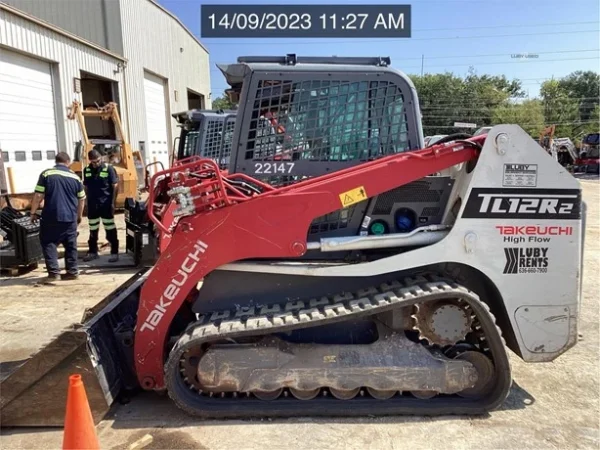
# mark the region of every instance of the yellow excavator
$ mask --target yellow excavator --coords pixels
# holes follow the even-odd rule
[[[145,170],[143,158],[140,152],[132,150],[122,126],[116,103],[110,102],[103,106],[88,107],[84,109],[80,102],[74,101],[68,110],[67,118],[78,122],[82,136],[81,144],[76,147],[71,169],[80,176],[87,165],[87,155],[90,150],[95,149],[101,153],[105,162],[111,164],[116,170],[119,180],[119,185],[116,205],[119,209],[123,207],[127,197],[136,198],[140,189],[144,188],[145,180]],[[98,118],[104,121],[113,121],[116,136],[116,140],[102,139],[91,139],[88,135],[85,118]]]

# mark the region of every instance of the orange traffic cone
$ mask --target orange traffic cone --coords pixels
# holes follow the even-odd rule
[[[71,375],[69,378],[69,385],[66,408],[63,443],[63,450],[100,450],[93,419],[81,375]]]

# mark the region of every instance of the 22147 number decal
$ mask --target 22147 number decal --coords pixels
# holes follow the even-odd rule
[[[255,174],[291,174],[295,163],[255,163]]]

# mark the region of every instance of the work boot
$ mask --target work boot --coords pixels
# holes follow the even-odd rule
[[[51,273],[40,282],[43,284],[54,284],[52,283],[61,279],[61,276],[58,274]]]
[[[61,274],[60,279],[64,281],[75,280],[76,280],[80,277],[79,276],[78,274],[67,273],[65,274]]]
[[[99,258],[99,257],[97,253],[88,253],[83,259],[84,262],[88,262]]]
[[[117,254],[112,254],[109,259],[108,262],[111,263],[117,262],[119,259],[119,255]]]

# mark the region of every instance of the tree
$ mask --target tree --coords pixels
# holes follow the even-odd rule
[[[583,123],[580,128],[575,128],[575,138],[580,138],[587,134],[592,133],[600,133],[600,106],[596,105],[594,109],[589,116],[589,120]]]
[[[215,110],[229,110],[234,109],[235,105],[229,99],[226,95],[224,95],[212,101],[212,109]]]
[[[539,99],[526,100],[521,103],[511,103],[497,107],[493,113],[493,124],[516,124],[529,134],[536,138],[545,127],[544,114],[542,103]]]
[[[579,117],[581,121],[586,121],[590,120],[594,110],[600,103],[600,74],[592,71],[576,71],[561,79],[558,83],[561,89],[572,99],[579,99]]]
[[[462,78],[451,73],[437,74],[430,74],[419,76],[414,75],[410,77],[415,85],[417,91],[422,114],[424,131],[425,135],[444,134],[450,134],[461,131],[453,127],[455,122],[465,122],[476,123],[478,127],[491,125],[493,112],[496,107],[505,104],[509,98],[524,96],[520,81],[516,80],[510,81],[503,76],[477,75],[474,70],[470,69],[466,77]]]
[[[545,124],[548,126],[555,124],[556,128],[555,136],[574,138],[574,128],[580,123],[579,112],[579,102],[569,96],[568,92],[564,88],[559,80],[552,79],[544,82],[541,87],[540,92],[543,104]]]

